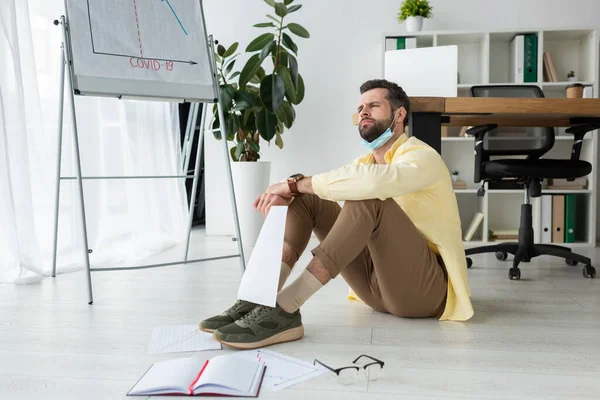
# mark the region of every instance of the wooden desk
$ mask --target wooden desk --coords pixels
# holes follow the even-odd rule
[[[470,126],[493,123],[501,126],[566,127],[581,124],[591,119],[600,120],[600,99],[592,98],[581,99],[549,98],[490,98],[456,97],[449,98],[435,97],[412,97],[411,102],[411,111],[409,115],[409,135],[413,135],[429,144],[441,153],[441,125],[452,126]]]

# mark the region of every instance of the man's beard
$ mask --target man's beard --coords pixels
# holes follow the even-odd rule
[[[372,123],[363,126],[359,124],[359,133],[363,139],[370,143],[376,139],[388,129],[391,125],[393,121],[393,118],[383,120],[376,120],[370,119]]]

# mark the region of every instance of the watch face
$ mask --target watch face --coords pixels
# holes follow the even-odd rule
[[[299,173],[295,174],[294,174],[289,177],[291,178],[298,178],[303,177],[303,175]]]

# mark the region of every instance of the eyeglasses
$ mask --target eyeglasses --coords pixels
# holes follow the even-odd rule
[[[327,365],[316,359],[314,360],[313,365],[318,363],[329,370],[335,373],[338,377],[339,382],[345,385],[353,384],[357,379],[359,370],[363,369],[366,377],[368,381],[373,381],[379,378],[384,362],[364,354],[356,358],[352,363],[356,364],[358,360],[364,357],[374,361],[362,366],[355,365],[334,369]]]

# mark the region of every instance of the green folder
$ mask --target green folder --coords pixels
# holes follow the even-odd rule
[[[538,57],[538,40],[537,35],[533,34],[525,34],[524,37],[524,82],[527,83],[537,82],[538,68],[537,69]]]
[[[565,194],[565,225],[564,227],[565,231],[565,243],[574,243],[576,239],[576,194]]]
[[[402,50],[406,49],[406,42],[405,38],[397,38],[397,50]]]

